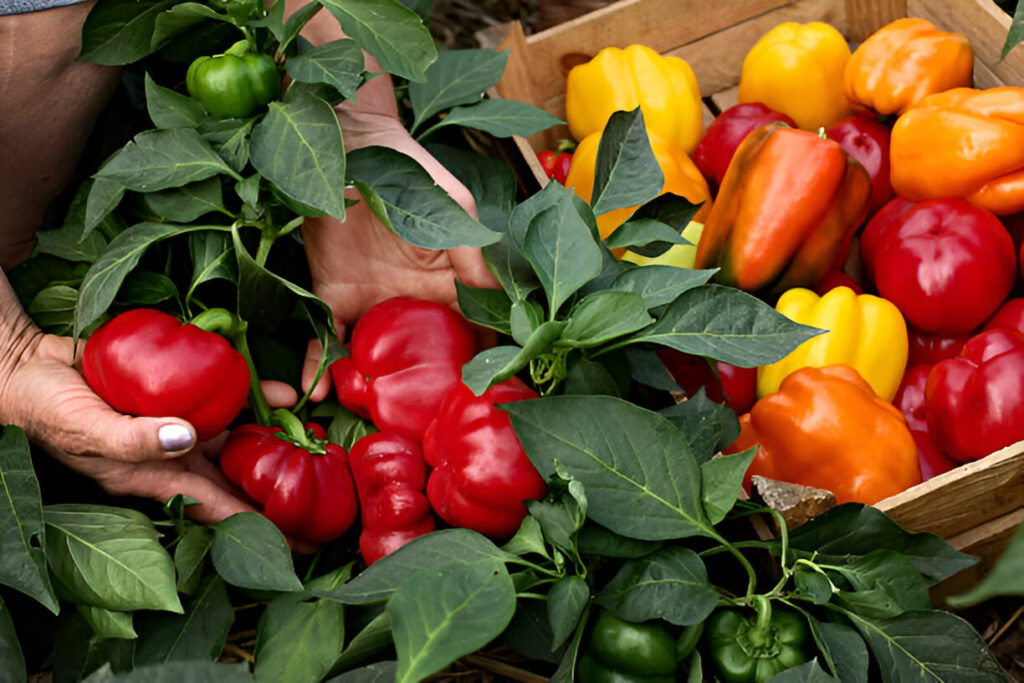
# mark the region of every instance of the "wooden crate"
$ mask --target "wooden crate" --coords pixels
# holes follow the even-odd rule
[[[1012,20],[990,0],[623,0],[528,37],[517,22],[503,26],[488,46],[510,51],[505,74],[491,95],[529,102],[564,120],[565,77],[572,66],[588,60],[604,47],[644,43],[662,53],[684,58],[694,69],[705,103],[705,125],[721,110],[735,103],[741,65],[745,54],[766,31],[782,21],[825,21],[838,28],[853,46],[896,17],[911,16],[926,18],[940,28],[965,34],[975,50],[974,86],[1024,85],[1024,47],[1017,46],[1003,61],[999,57]],[[1016,528],[1024,519],[1024,445],[1023,441],[971,464],[967,464],[880,502],[877,506],[911,531],[928,531],[943,537],[955,547],[980,558],[981,563],[945,581],[936,592],[941,595],[955,594],[973,585],[986,574]],[[538,150],[555,147],[559,139],[570,137],[565,125],[513,142],[537,189],[548,181],[535,157]]]

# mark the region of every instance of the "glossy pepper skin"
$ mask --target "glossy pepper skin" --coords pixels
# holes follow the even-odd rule
[[[199,441],[209,439],[226,429],[241,411],[249,391],[250,382],[248,366],[244,358],[223,336],[190,324],[184,324],[173,316],[155,309],[134,309],[116,316],[98,328],[89,338],[83,351],[82,372],[87,384],[116,411],[132,415],[155,417],[180,417],[194,426]]]
[[[739,415],[748,412],[756,400],[757,368],[743,368],[718,361],[710,361],[705,357],[681,352],[670,348],[661,348],[655,351],[667,369],[689,398],[703,388],[708,399],[725,404]]]
[[[778,607],[772,609],[765,599],[757,601],[757,614],[734,608],[719,608],[708,618],[704,632],[705,641],[713,667],[722,680],[732,683],[762,683],[778,673],[802,664],[808,660],[811,643],[810,630],[805,619],[798,613]]]
[[[901,113],[928,95],[959,87],[969,87],[972,82],[974,56],[972,47],[965,36],[957,33],[939,30],[930,22],[922,18],[904,17],[885,25],[867,38],[853,52],[843,74],[846,95],[855,106],[872,110],[884,115]]]
[[[996,216],[961,199],[928,200],[912,203],[897,198],[896,210],[890,211],[885,207],[867,223],[860,243],[863,259],[880,295],[898,306],[910,325],[924,332],[944,336],[955,336],[969,333],[985,321],[1010,293],[1017,276],[1017,257],[1011,236]]]
[[[589,637],[577,665],[576,680],[591,683],[674,683],[677,660],[677,643],[670,630],[657,622],[634,623],[621,620],[606,610],[602,610],[594,622]]]
[[[863,166],[871,179],[872,185],[871,197],[868,206],[868,215],[872,215],[894,197],[890,177],[890,144],[891,128],[879,121],[876,114],[864,112],[841,120],[826,129],[825,133],[827,137],[838,142],[842,148]]]
[[[866,171],[837,142],[774,122],[749,133],[735,153],[718,194],[707,217],[696,252],[695,269],[719,267],[715,280],[751,292],[769,291],[778,293],[794,287],[813,287],[844,260],[850,237],[863,219],[871,192],[871,181]]]
[[[586,63],[573,67],[567,75],[565,100],[566,120],[572,137],[579,142],[592,134],[602,132],[612,113],[641,108],[649,137],[661,139],[680,148],[688,153],[692,152],[701,134],[702,124],[701,96],[696,76],[687,62],[677,57],[663,56],[647,46],[636,44],[624,48],[606,47]]]
[[[855,369],[845,364],[820,367],[805,367],[794,371],[784,379],[778,391],[758,400],[750,412],[740,418],[741,434],[725,451],[733,454],[755,445],[761,446],[746,474],[744,485],[749,488],[750,478],[754,475],[831,491],[839,504],[850,502],[872,504],[921,482],[916,446],[905,419],[897,407],[877,396]]]
[[[958,357],[941,361],[932,368],[925,387],[925,411],[929,430],[935,443],[950,457],[960,462],[976,460],[1024,438],[1024,333],[1006,328],[994,328],[975,335],[966,343]]]
[[[433,469],[427,482],[427,494],[434,511],[452,526],[468,528],[488,536],[498,538],[510,537],[518,528],[527,511],[523,500],[543,498],[547,485],[527,457],[512,427],[508,414],[497,408],[497,404],[537,398],[537,394],[515,377],[490,387],[479,397],[461,382],[452,388],[441,404],[436,417],[426,431],[423,441],[423,456]]]
[[[356,323],[351,333],[350,356],[331,363],[330,372],[340,402],[347,409],[371,420],[380,430],[397,433],[419,442],[438,409],[439,404],[452,387],[461,382],[461,368],[475,354],[475,339],[469,324],[458,314],[440,303],[408,297],[393,297],[371,307]]]
[[[738,96],[739,103],[760,102],[791,117],[801,129],[812,131],[828,126],[854,113],[843,87],[843,75],[851,53],[845,38],[832,26],[823,22],[784,22],[771,29],[759,39],[746,55],[742,65]]]
[[[398,434],[379,432],[363,437],[352,446],[348,460],[359,498],[362,528],[359,539],[360,552],[367,565],[396,550],[414,538],[433,531],[436,527],[429,502],[424,492],[427,478],[426,464],[418,444]]]
[[[775,307],[778,312],[796,322],[828,331],[806,341],[777,362],[759,367],[757,371],[757,396],[763,397],[778,390],[784,378],[800,367],[842,364],[852,366],[882,399],[891,401],[897,390],[906,366],[908,354],[908,340],[906,324],[898,308],[887,300],[870,294],[856,294],[850,287],[838,286],[820,296],[804,287],[787,290],[778,300]]]
[[[572,153],[567,151],[563,152],[556,152],[552,150],[542,150],[537,155],[539,161],[547,177],[565,185],[572,158]]]
[[[210,114],[219,118],[238,118],[247,117],[278,97],[281,92],[281,77],[273,58],[269,55],[251,52],[248,40],[238,42],[221,55],[197,57],[190,65],[186,75],[186,87],[190,95],[199,101]]]
[[[327,435],[322,426],[308,422],[297,431],[251,424],[243,425],[233,429],[221,452],[220,460],[221,468],[229,480],[242,487],[249,496],[262,505],[262,513],[288,536],[313,543],[322,543],[335,539],[349,529],[355,519],[358,509],[357,496],[348,465],[345,450],[340,446],[326,441]]]
[[[891,179],[895,193],[912,201],[941,198],[959,197],[1000,216],[1013,214],[1024,210],[1024,87],[1007,86],[987,89],[957,88],[927,96],[903,113],[894,124],[891,139]]]
[[[670,193],[684,198],[695,204],[705,203],[694,217],[698,222],[710,211],[710,191],[703,176],[683,149],[672,143],[655,139],[651,143],[652,150],[663,173],[664,181],[659,194]],[[600,131],[581,140],[574,152],[565,185],[589,203],[593,193],[597,156],[601,135]],[[613,209],[596,217],[601,239],[606,239],[640,207],[635,206]]]
[[[938,474],[951,470],[958,464],[943,453],[932,440],[927,424],[925,408],[925,386],[932,367],[931,363],[908,366],[892,403],[903,413],[918,448],[918,456],[923,482]]]
[[[722,183],[729,164],[736,150],[747,135],[760,126],[779,121],[796,128],[798,124],[788,115],[773,110],[760,101],[734,105],[721,112],[706,129],[699,141],[693,154],[693,160],[712,188],[716,190]]]

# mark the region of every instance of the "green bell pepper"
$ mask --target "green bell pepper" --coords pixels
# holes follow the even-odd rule
[[[805,619],[796,612],[776,608],[774,612],[765,596],[755,596],[756,615],[749,615],[738,609],[719,609],[708,618],[705,630],[705,642],[712,661],[719,675],[723,680],[736,683],[762,683],[778,673],[804,663],[809,659],[807,651],[810,641],[810,631]]]
[[[587,645],[578,663],[576,680],[588,683],[674,683],[676,666],[676,641],[668,627],[653,622],[633,623],[622,620],[607,611],[602,611],[594,622]]]
[[[236,43],[223,54],[197,57],[190,65],[186,75],[186,87],[190,95],[199,101],[210,114],[219,118],[239,118],[248,116],[278,97],[281,91],[281,77],[274,59],[269,55],[250,52],[250,44],[246,39]]]

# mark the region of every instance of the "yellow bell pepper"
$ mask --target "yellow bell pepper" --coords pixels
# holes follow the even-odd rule
[[[845,39],[837,29],[824,22],[797,23],[784,22],[771,29],[750,49],[743,61],[738,97],[738,103],[760,102],[774,110],[789,115],[801,129],[815,131],[852,115],[853,111],[843,86],[844,71],[852,53]]]
[[[623,49],[612,47],[603,48],[591,61],[573,67],[567,76],[565,102],[567,124],[574,139],[580,141],[592,134],[603,130],[611,114],[617,111],[631,111],[639,106],[642,111],[646,128],[650,137],[658,137],[681,148],[689,154],[693,152],[702,132],[702,103],[697,79],[690,65],[681,58],[661,55],[651,48],[641,45],[632,45]]]
[[[682,237],[688,240],[691,244],[675,244],[663,253],[657,256],[648,257],[629,250],[621,256],[621,260],[631,262],[641,266],[652,265],[668,265],[692,269],[694,266],[696,247],[703,229],[703,223],[691,220],[681,233]]]
[[[784,378],[799,368],[842,364],[851,365],[883,400],[891,401],[895,395],[905,371],[909,348],[906,323],[899,309],[888,300],[868,294],[856,294],[850,287],[841,286],[831,289],[821,297],[807,288],[793,288],[783,293],[776,303],[776,310],[793,321],[828,331],[805,342],[779,361],[757,368],[757,395],[762,398],[778,390]]]
[[[707,182],[687,153],[678,146],[660,139],[651,139],[652,150],[664,175],[664,182],[659,194],[669,193],[682,197],[695,204],[704,203],[693,219],[700,222],[711,209],[710,191]],[[589,135],[581,141],[575,150],[565,184],[585,201],[590,202],[593,191],[597,154],[600,141],[601,131]],[[602,239],[606,238],[632,215],[638,206],[615,209],[597,216],[597,222]],[[616,250],[618,256],[622,256],[622,251]]]

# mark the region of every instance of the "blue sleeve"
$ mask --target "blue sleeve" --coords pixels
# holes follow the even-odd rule
[[[75,4],[84,0],[0,0],[0,15],[7,15],[33,12]]]

